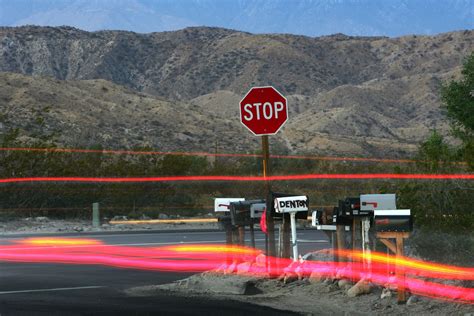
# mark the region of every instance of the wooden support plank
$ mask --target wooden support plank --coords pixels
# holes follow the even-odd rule
[[[255,248],[256,247],[255,242],[255,240],[254,225],[252,222],[250,225],[250,229],[251,243],[251,247]]]
[[[345,249],[345,240],[344,236],[345,232],[345,226],[343,225],[336,225],[336,233],[337,249],[340,251]],[[337,256],[337,260],[338,262],[342,262],[345,261],[341,256]]]
[[[233,244],[233,232],[231,227],[226,227],[226,245],[228,246],[232,246]],[[227,252],[226,255],[226,262],[229,266],[232,263],[233,259],[231,252]]]
[[[390,250],[395,254],[397,253],[397,249],[395,244],[394,244],[389,240],[384,238],[380,238],[380,241]]]
[[[239,226],[238,229],[238,237],[239,243],[241,246],[245,246],[245,227],[243,226]]]
[[[354,216],[352,224],[352,251],[354,251],[357,247],[356,242],[356,238],[357,222],[356,218]]]
[[[406,302],[405,281],[405,278],[404,271],[400,269],[399,268],[397,264],[396,269],[396,273],[398,286],[397,293],[397,301],[400,305],[401,304]],[[396,238],[396,254],[397,258],[404,255],[403,243],[403,237],[399,236],[397,237]]]
[[[376,237],[389,249],[394,253],[397,259],[404,256],[404,238],[408,238],[411,232],[377,232]],[[407,294],[405,290],[405,275],[403,269],[400,269],[397,264],[395,267],[395,271],[397,279],[397,300],[398,304],[402,304],[406,302],[407,298]],[[387,239],[395,239],[395,244]]]
[[[376,238],[383,238],[388,239],[393,238],[395,239],[399,237],[403,238],[407,238],[410,236],[410,232],[377,232]]]

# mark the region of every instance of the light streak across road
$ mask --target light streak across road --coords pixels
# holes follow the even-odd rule
[[[332,262],[310,261],[294,262],[290,259],[265,257],[260,250],[247,247],[218,245],[212,244],[172,245],[157,247],[139,247],[108,245],[88,239],[41,237],[16,240],[14,244],[4,245],[0,248],[0,261],[17,262],[99,265],[132,269],[180,272],[202,272],[210,270],[229,273],[229,267],[236,266],[240,263],[246,263],[248,269],[244,271],[232,270],[231,273],[277,277],[283,273],[295,273],[307,277],[314,273],[327,277],[338,276],[351,279],[363,279],[382,286],[390,285],[408,290],[414,294],[461,303],[474,304],[474,289],[435,282],[434,279],[474,280],[474,268],[458,267],[411,259],[407,257],[397,258],[379,253],[371,254],[370,258],[366,258],[358,251],[347,251],[338,253],[357,260],[350,262]],[[401,279],[387,273],[387,262],[404,271],[405,276]],[[370,269],[363,263],[364,259],[372,259]]]

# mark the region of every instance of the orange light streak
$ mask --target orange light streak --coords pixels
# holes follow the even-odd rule
[[[386,254],[376,252],[368,253],[364,253],[358,250],[350,251],[352,250],[341,250],[333,252],[338,255],[362,261],[370,260],[372,262],[394,265],[408,273],[420,275],[426,275],[431,277],[470,280],[474,280],[474,268],[469,268],[445,265],[413,259],[402,256],[390,256]]]
[[[94,239],[84,239],[58,238],[41,237],[37,238],[32,238],[22,239],[15,242],[31,246],[86,246],[101,245],[102,243],[101,241]]]

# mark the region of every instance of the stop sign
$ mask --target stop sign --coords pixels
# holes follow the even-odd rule
[[[249,129],[255,136],[276,134],[283,125],[288,120],[288,110],[286,98],[273,87],[269,86],[264,87],[253,87],[250,90],[240,102],[240,115],[241,123]]]

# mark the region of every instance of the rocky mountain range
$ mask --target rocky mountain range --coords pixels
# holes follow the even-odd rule
[[[474,28],[474,0],[290,0],[109,0],[0,0],[0,25],[9,26],[31,25],[52,26],[68,25],[89,31],[108,30],[125,30],[143,33],[169,31],[195,26],[210,26],[247,31],[254,33],[282,33],[317,36],[339,33],[351,35],[371,35],[398,36],[406,34],[419,34],[430,35],[448,31]]]
[[[413,35],[395,38],[379,37],[355,37],[339,34],[314,38],[294,35],[259,35],[219,28],[196,27],[170,32],[143,34],[120,31],[88,32],[69,27],[28,27],[0,27],[0,106],[2,110],[2,129],[20,126],[26,139],[39,132],[56,133],[63,144],[84,147],[98,142],[105,147],[124,148],[147,145],[164,150],[216,150],[227,152],[258,150],[258,139],[250,135],[238,121],[238,101],[253,85],[273,85],[289,98],[290,119],[278,136],[272,138],[274,150],[282,152],[371,156],[408,156],[433,128],[447,135],[448,123],[442,113],[438,90],[443,82],[459,77],[463,59],[474,51],[474,30],[468,30],[429,36]]]

